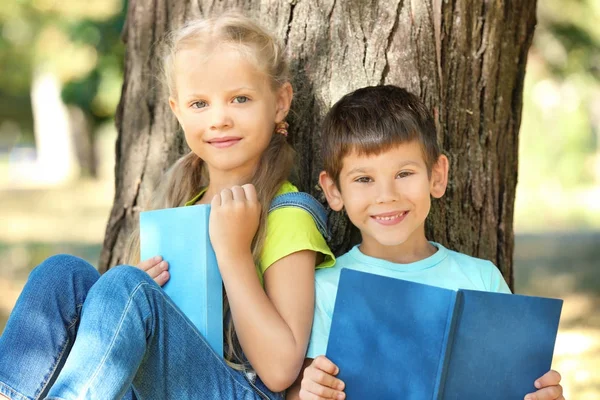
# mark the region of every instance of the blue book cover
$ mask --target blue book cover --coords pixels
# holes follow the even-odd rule
[[[349,400],[372,398],[383,399],[429,400],[468,399],[482,398],[499,400],[523,398],[526,394],[535,390],[532,382],[550,369],[563,300],[467,290],[457,291],[346,269],[341,273],[326,356],[340,367],[339,378],[346,383],[345,391]]]
[[[159,254],[168,262],[170,278],[162,288],[198,329],[213,349],[219,356],[223,356],[223,303],[222,282],[215,255],[209,238],[208,227],[210,205],[196,205],[192,206],[148,211],[140,213],[140,240],[142,261]]]

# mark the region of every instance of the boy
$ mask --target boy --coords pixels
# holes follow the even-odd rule
[[[305,370],[300,387],[299,381],[288,391],[288,398],[315,399],[344,399],[344,383],[335,377],[340,369],[323,355],[326,349],[341,268],[348,268],[456,290],[458,288],[511,293],[499,271],[492,263],[449,250],[425,238],[424,222],[430,210],[431,197],[441,198],[446,190],[448,173],[448,159],[439,152],[433,119],[425,106],[415,95],[395,86],[363,87],[345,96],[334,105],[325,118],[323,130],[323,156],[325,170],[320,175],[320,184],[332,209],[338,211],[344,209],[351,221],[361,231],[362,243],[339,258],[333,268],[319,270],[316,274],[316,300],[314,321],[305,365],[311,364]],[[563,399],[559,373],[551,370],[534,383],[538,391],[525,397],[529,400]]]

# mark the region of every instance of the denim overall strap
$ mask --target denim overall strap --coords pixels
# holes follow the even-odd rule
[[[269,209],[269,213],[277,209],[287,207],[298,207],[308,212],[313,218],[321,234],[329,241],[331,238],[327,225],[327,214],[326,210],[320,202],[315,199],[312,195],[304,192],[289,192],[276,196],[273,200]]]

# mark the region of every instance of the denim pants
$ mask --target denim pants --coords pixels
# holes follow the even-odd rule
[[[12,399],[116,399],[136,397],[141,400],[154,399],[282,399],[284,394],[271,392],[255,374],[234,370],[213,352],[202,336],[162,290],[146,273],[134,267],[124,266],[115,267],[100,277],[98,273],[90,264],[74,256],[58,255],[46,260],[32,272],[0,339],[0,392]]]

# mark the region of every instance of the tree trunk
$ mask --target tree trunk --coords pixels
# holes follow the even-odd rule
[[[127,47],[123,92],[117,115],[119,137],[117,142],[116,195],[107,230],[100,265],[102,271],[124,260],[123,247],[127,236],[137,222],[137,214],[151,192],[157,179],[186,148],[167,103],[167,94],[158,83],[160,61],[155,52],[155,43],[166,32],[180,25],[187,19],[236,8],[255,18],[284,40],[291,63],[295,99],[290,119],[290,139],[297,150],[298,175],[293,181],[301,188],[324,200],[316,185],[321,163],[319,158],[320,124],[327,109],[345,93],[366,85],[393,84],[405,87],[419,95],[433,111],[438,129],[438,138],[450,160],[450,181],[446,195],[434,204],[427,227],[428,237],[453,249],[494,261],[512,286],[513,212],[517,174],[518,131],[521,117],[523,83],[527,54],[535,27],[535,0],[511,1],[433,0],[425,1],[377,0],[275,0],[221,1],[131,0],[123,38]],[[337,253],[345,251],[359,238],[343,216],[330,214],[334,236],[332,246]]]

